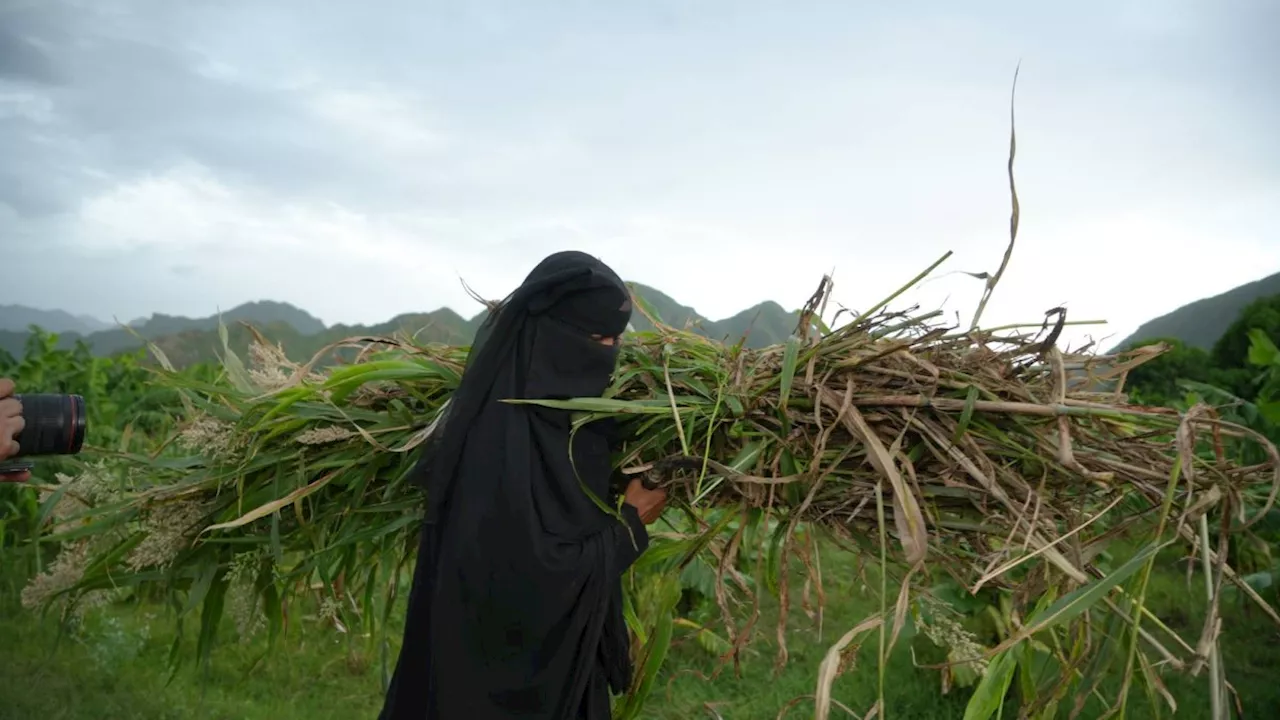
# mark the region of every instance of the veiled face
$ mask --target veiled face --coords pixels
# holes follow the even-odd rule
[[[531,329],[533,333],[527,354],[525,393],[527,397],[554,398],[600,396],[608,386],[616,365],[619,339],[631,319],[632,305],[629,291],[618,276],[597,260],[581,254],[567,253],[553,256],[539,266],[545,272],[562,272],[582,268],[584,273],[577,288],[569,289],[552,299],[536,317]],[[549,271],[543,266],[554,266]]]
[[[621,336],[630,320],[632,308],[629,294],[623,285],[606,286],[570,294],[556,302],[547,312],[547,316],[582,332],[585,337],[598,341],[607,338],[615,339]]]

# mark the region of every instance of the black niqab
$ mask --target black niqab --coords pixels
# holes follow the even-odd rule
[[[584,253],[568,252],[548,256],[486,321],[432,448],[418,464],[428,498],[402,648],[381,716],[382,720],[608,719],[611,691],[623,693],[632,678],[627,631],[622,615],[620,577],[647,545],[646,531],[633,507],[623,505],[624,524],[596,503],[609,503],[611,467],[608,433],[603,423],[587,425],[571,437],[569,412],[502,402],[514,398],[543,399],[600,396],[608,386],[617,360],[617,347],[601,344],[597,338],[621,336],[631,316],[630,295],[620,278],[604,264]]]

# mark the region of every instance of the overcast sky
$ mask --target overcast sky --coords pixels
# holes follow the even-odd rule
[[[907,299],[969,315],[982,284],[958,272],[995,271],[1008,240],[1009,93],[1019,60],[1017,181],[1023,212],[1019,245],[983,324],[1040,320],[1045,309],[1067,303],[1071,318],[1111,321],[1097,336],[1123,336],[1143,320],[1280,269],[1280,4],[1272,0],[1115,0],[1068,3],[905,1],[890,3],[727,0],[542,0],[307,2],[300,0],[0,0],[0,300],[125,320],[154,311],[202,316],[256,298],[293,302],[329,322],[370,322],[443,305],[474,313],[458,277],[486,296],[503,296],[544,254],[569,247],[597,254],[627,278],[653,285],[716,319],[768,298],[795,308],[833,268],[837,301],[861,309],[891,293],[947,250],[956,252],[937,279]]]

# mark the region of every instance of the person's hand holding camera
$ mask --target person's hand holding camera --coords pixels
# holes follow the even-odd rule
[[[16,438],[25,427],[21,403],[11,396],[15,393],[15,386],[12,380],[0,377],[0,463],[17,455],[20,449]],[[24,471],[15,473],[0,473],[0,482],[21,482],[29,479],[29,472]]]

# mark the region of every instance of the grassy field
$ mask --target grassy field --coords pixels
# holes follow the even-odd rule
[[[92,615],[75,633],[60,636],[53,621],[42,621],[20,607],[17,596],[22,584],[11,570],[0,582],[0,718],[7,720],[150,720],[198,718],[208,720],[316,720],[376,717],[380,698],[377,659],[367,642],[319,625],[314,616],[295,624],[272,660],[259,664],[266,641],[238,643],[228,621],[209,673],[197,674],[189,665],[170,681],[165,665],[174,635],[165,608],[130,605],[111,607]],[[879,608],[874,570],[866,572],[872,588],[864,587],[851,558],[831,555],[826,572],[828,599],[821,635],[799,608],[793,614],[790,639],[791,661],[779,676],[773,673],[775,604],[765,601],[755,643],[739,678],[728,669],[713,680],[706,679],[716,668],[715,658],[689,636],[680,640],[669,661],[665,686],[657,689],[648,706],[647,717],[663,720],[690,718],[774,718],[793,699],[812,694],[815,671],[828,645],[848,628]],[[1225,661],[1247,717],[1268,717],[1280,704],[1280,649],[1276,629],[1257,613],[1246,613],[1234,601],[1226,607]],[[938,672],[913,667],[912,646],[923,659],[931,644],[922,637],[911,637],[896,651],[886,672],[887,715],[894,718],[962,718],[966,691],[940,692]],[[1153,580],[1152,607],[1191,637],[1199,630],[1186,627],[1203,603],[1169,563]],[[874,634],[862,649],[856,666],[836,681],[835,698],[862,713],[875,701],[879,679]],[[1170,676],[1165,679],[1181,707],[1178,717],[1203,717],[1209,704],[1204,680]],[[1134,693],[1129,717],[1155,717],[1141,691]],[[799,701],[784,717],[811,717],[811,702]],[[1096,718],[1096,707],[1082,715]]]

